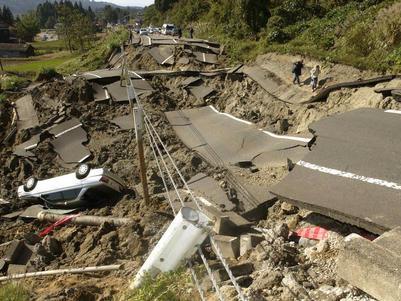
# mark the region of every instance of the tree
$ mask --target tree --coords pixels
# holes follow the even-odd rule
[[[81,12],[79,8],[75,8],[69,5],[62,5],[58,7],[59,23],[57,30],[59,36],[63,38],[67,46],[70,51],[78,50],[82,52],[86,49],[86,47],[92,43],[94,39],[94,31],[95,33],[93,22],[89,16]]]
[[[241,0],[241,6],[244,18],[245,21],[250,28],[255,33],[259,32],[261,28],[265,27],[270,16],[269,5],[269,0]]]
[[[1,11],[1,21],[2,21],[8,25],[10,25],[10,26],[14,24],[14,17],[9,7],[5,6],[3,6],[3,9]]]
[[[118,14],[116,10],[110,5],[106,5],[104,9],[103,15],[104,13],[104,19],[107,21],[105,22],[113,23],[117,23],[118,19]]]
[[[56,23],[57,17],[57,11],[56,4],[47,1],[42,4],[37,5],[36,13],[39,23],[41,27],[49,28],[53,28]]]
[[[173,6],[177,1],[178,0],[155,0],[155,8],[159,11],[163,13],[165,12]]]
[[[23,15],[17,20],[16,25],[16,31],[17,37],[26,42],[31,42],[36,35],[40,32],[40,28],[38,20],[35,13],[32,12],[27,14]]]

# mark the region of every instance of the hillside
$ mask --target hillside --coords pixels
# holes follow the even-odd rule
[[[6,5],[7,6],[12,10],[13,14],[22,14],[34,9],[40,4],[41,4],[47,1],[45,0],[0,0],[0,6]],[[76,0],[72,2],[82,2],[83,6],[86,8],[90,6],[93,10],[97,10],[105,7],[103,6],[110,5],[114,7],[120,7],[117,5],[104,1],[105,2],[100,2],[89,0]],[[54,0],[49,0],[54,3]]]
[[[184,33],[191,24],[195,29],[196,36],[217,40],[224,44],[232,59],[238,61],[253,59],[258,55],[269,52],[276,52],[303,55],[334,63],[342,63],[365,69],[398,72],[401,68],[401,2],[392,0],[362,0],[346,1],[324,0],[319,1],[305,0],[264,1],[256,0],[242,0],[235,3],[227,0],[215,1],[203,1],[172,0],[168,1],[156,1],[154,5],[145,9],[145,21],[153,24],[162,23],[167,20],[184,28]]]

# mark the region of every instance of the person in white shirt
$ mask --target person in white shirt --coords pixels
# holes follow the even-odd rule
[[[317,65],[311,70],[310,74],[311,76],[311,84],[313,92],[317,89],[318,85],[318,78],[320,74],[320,67],[321,66]]]

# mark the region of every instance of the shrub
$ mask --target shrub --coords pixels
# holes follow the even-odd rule
[[[36,79],[38,81],[46,81],[50,80],[54,78],[62,78],[62,75],[57,72],[54,68],[42,68],[39,72]]]
[[[4,285],[0,287],[0,300],[5,301],[28,301],[29,299],[29,294],[28,290],[18,283],[10,283]]]
[[[25,78],[19,77],[15,75],[5,75],[0,78],[0,86],[1,90],[9,90],[13,91],[25,86],[28,84],[28,80]]]
[[[401,3],[397,2],[389,7],[381,9],[378,13],[375,20],[373,27],[377,36],[376,40],[378,45],[376,47],[382,47],[388,49],[400,44],[401,42]]]

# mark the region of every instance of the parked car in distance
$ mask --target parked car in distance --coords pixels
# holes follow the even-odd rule
[[[160,28],[153,28],[153,32],[158,34],[162,33],[161,32]]]
[[[175,25],[173,24],[163,24],[161,32],[164,35],[173,35],[175,30]]]
[[[148,35],[149,34],[147,29],[145,28],[141,28],[139,32],[140,35]]]
[[[18,198],[25,200],[43,200],[48,208],[56,208],[69,209],[83,207],[89,207],[97,202],[119,195],[124,191],[125,187],[124,181],[105,168],[92,169],[86,164],[80,164],[75,173],[73,173],[44,180],[39,180],[33,177],[29,178],[24,185],[18,186]]]

